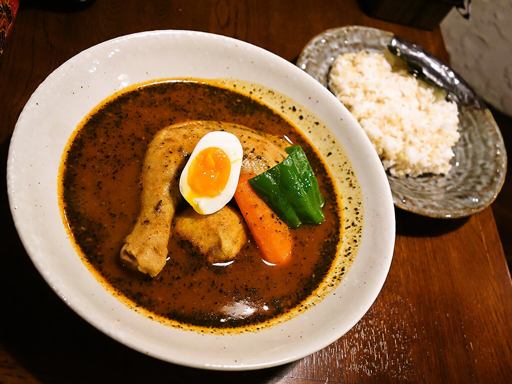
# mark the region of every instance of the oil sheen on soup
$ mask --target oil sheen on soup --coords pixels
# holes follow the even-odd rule
[[[76,245],[85,260],[115,292],[158,317],[193,326],[220,328],[233,328],[258,324],[278,317],[301,305],[319,285],[329,270],[337,251],[340,233],[340,213],[329,174],[316,152],[292,124],[268,107],[252,98],[225,88],[204,82],[182,80],[157,82],[142,85],[108,99],[88,116],[78,129],[68,147],[61,170],[61,201],[64,214]],[[167,261],[163,270],[154,278],[132,270],[122,264],[119,255],[124,240],[136,221],[140,207],[141,172],[147,147],[154,135],[163,127],[191,120],[210,120],[240,124],[256,130],[277,136],[302,146],[317,177],[320,189],[325,199],[324,213],[325,221],[319,225],[305,225],[293,230],[293,245],[291,261],[284,265],[272,265],[264,261],[258,248],[250,237],[232,263],[212,264],[191,250],[189,246],[175,236],[170,236]],[[186,208],[186,202],[178,203],[177,212]],[[230,206],[237,209],[235,202],[229,202]]]

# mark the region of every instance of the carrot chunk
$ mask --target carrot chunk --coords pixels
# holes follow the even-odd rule
[[[249,229],[265,260],[270,263],[280,265],[287,263],[290,259],[293,245],[291,230],[253,190],[248,181],[251,175],[241,174],[236,191],[234,196]]]

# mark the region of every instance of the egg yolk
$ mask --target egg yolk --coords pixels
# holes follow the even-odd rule
[[[231,165],[230,159],[224,151],[217,147],[209,147],[200,151],[194,158],[190,166],[187,181],[193,193],[198,197],[213,197],[218,195],[225,187],[228,181],[230,175]]]

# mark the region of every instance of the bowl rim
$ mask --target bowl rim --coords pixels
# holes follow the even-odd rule
[[[29,115],[37,114],[35,105],[44,91],[54,83],[61,81],[66,75],[66,71],[73,70],[74,65],[82,59],[91,57],[96,50],[117,44],[145,39],[173,37],[178,38],[189,38],[230,45],[250,52],[256,56],[261,55],[297,77],[308,87],[313,87],[324,98],[335,98],[319,84],[298,68],[284,59],[255,45],[225,36],[202,32],[181,30],[155,30],[135,33],[118,37],[95,45],[77,54],[55,69],[37,88],[27,102],[17,121],[10,143],[7,166],[8,199],[14,223],[24,247],[36,268],[48,284],[66,304],[94,327],[116,340],[134,349],[162,360],[191,367],[216,370],[250,370],[270,367],[287,363],[302,358],[323,348],[336,340],[351,329],[366,313],[377,297],[384,283],[391,264],[395,238],[395,221],[390,189],[383,172],[381,176],[378,169],[374,169],[372,175],[377,175],[376,183],[383,186],[381,199],[384,203],[379,214],[385,214],[386,227],[381,235],[385,241],[382,247],[383,262],[378,278],[373,284],[368,296],[346,324],[315,343],[310,343],[307,350],[299,349],[279,358],[271,360],[262,360],[251,363],[233,363],[213,364],[192,359],[188,355],[176,356],[169,356],[159,348],[148,349],[146,344],[142,345],[132,333],[120,331],[108,324],[102,322],[104,314],[91,313],[90,308],[79,299],[68,295],[67,287],[54,272],[45,266],[44,254],[37,247],[37,242],[27,228],[27,217],[22,216],[26,209],[23,204],[27,202],[20,198],[18,191],[20,187],[19,166],[23,148],[22,141],[28,133],[25,125]],[[349,125],[358,124],[341,105],[337,112],[347,118]],[[356,138],[366,143],[372,148],[367,138]]]

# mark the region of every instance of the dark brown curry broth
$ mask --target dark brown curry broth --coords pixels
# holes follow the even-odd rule
[[[291,124],[267,107],[246,96],[212,85],[186,81],[172,81],[145,85],[111,99],[90,115],[79,129],[69,147],[62,172],[62,195],[64,212],[75,241],[87,260],[116,290],[147,310],[163,317],[192,325],[223,328],[254,324],[277,316],[297,306],[313,292],[328,271],[335,256],[339,240],[339,211],[337,206],[331,181],[320,159]],[[285,135],[294,142],[303,146],[319,180],[320,187],[326,199],[325,213],[326,221],[320,226],[304,226],[294,231],[293,261],[285,266],[269,266],[261,260],[259,250],[250,240],[232,264],[224,267],[208,265],[200,256],[187,253],[176,237],[172,237],[169,246],[169,258],[163,271],[153,279],[127,269],[120,263],[119,252],[125,236],[130,232],[138,213],[141,188],[139,178],[146,147],[155,133],[164,126],[188,120],[217,120],[236,123],[283,137]],[[234,314],[250,307],[255,312],[247,316]],[[232,307],[232,314],[226,312],[225,307]]]

